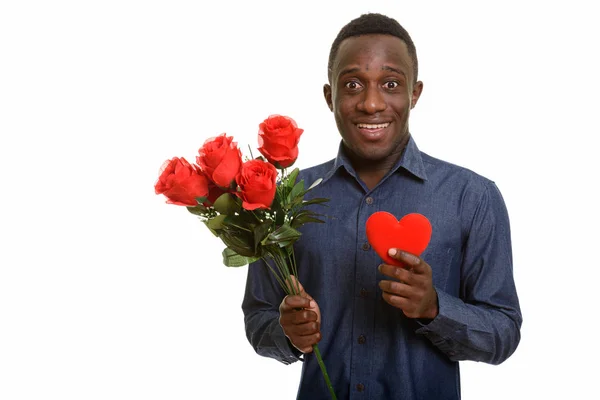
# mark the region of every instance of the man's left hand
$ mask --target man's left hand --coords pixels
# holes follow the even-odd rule
[[[429,319],[435,318],[438,314],[438,303],[437,294],[433,286],[432,279],[432,268],[422,259],[412,254],[396,249],[390,249],[388,253],[391,257],[401,262],[404,266],[395,266],[387,264],[380,264],[379,271],[383,274],[396,280],[383,280],[378,283],[383,292],[383,299],[388,303],[393,306],[401,309],[406,316],[410,318]]]

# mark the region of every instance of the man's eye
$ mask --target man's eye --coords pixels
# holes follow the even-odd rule
[[[399,86],[399,83],[395,81],[389,81],[384,84],[384,87],[387,89],[394,89]]]
[[[345,87],[352,90],[355,90],[360,88],[360,84],[358,82],[354,81],[349,81],[351,82],[346,83]]]

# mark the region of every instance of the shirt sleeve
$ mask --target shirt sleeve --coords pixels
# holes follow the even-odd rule
[[[285,364],[290,364],[299,360],[302,353],[292,346],[279,323],[279,306],[286,294],[271,274],[263,259],[249,265],[245,293],[242,305],[244,316],[246,337],[258,355],[275,359]]]
[[[461,271],[460,299],[437,288],[439,311],[438,316],[415,331],[425,336],[453,361],[468,360],[499,364],[506,360],[516,349],[519,343],[522,317],[513,276],[512,255],[509,220],[504,200],[494,182],[489,182],[476,208],[464,247]]]

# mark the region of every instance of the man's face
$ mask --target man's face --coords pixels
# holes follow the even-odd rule
[[[415,105],[422,91],[422,82],[414,83],[412,60],[408,53],[406,44],[400,39],[394,36],[374,34],[348,38],[341,43],[331,71],[330,85],[324,85],[324,95],[330,109],[334,114],[338,129],[345,145],[353,157],[359,161],[393,162],[397,159],[408,138],[408,123],[410,111]]]

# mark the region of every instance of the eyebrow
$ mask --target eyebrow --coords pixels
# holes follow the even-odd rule
[[[357,72],[361,70],[360,69],[359,67],[351,67],[344,69],[338,73],[338,78],[344,75]]]
[[[381,69],[384,70],[390,71],[404,76],[405,77],[406,77],[406,73],[403,71],[399,69],[389,66],[384,65]]]
[[[338,75],[338,79],[342,76],[360,71],[360,67],[349,67],[347,68],[342,70]],[[381,67],[381,70],[390,71],[406,77],[406,73],[403,71],[397,68],[385,65]]]

